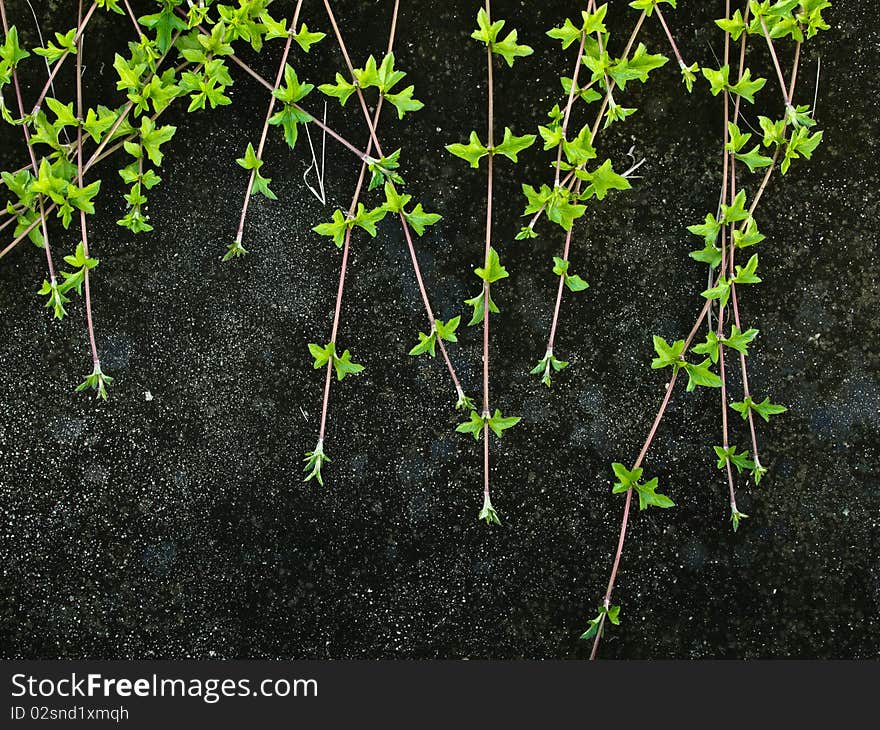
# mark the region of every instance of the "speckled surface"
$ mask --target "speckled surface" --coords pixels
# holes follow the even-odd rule
[[[359,237],[354,244],[339,340],[367,370],[332,389],[325,488],[301,481],[302,453],[315,445],[323,377],[312,369],[306,343],[328,338],[339,260],[337,249],[308,230],[331,213],[303,190],[304,160],[273,133],[265,162],[280,202],[254,200],[244,240],[252,255],[227,265],[219,259],[234,234],[245,178],[234,160],[258,134],[266,99],[257,85],[238,73],[234,107],[186,119],[179,109],[167,115],[178,127],[149,210],[157,231],[134,238],[116,225],[122,194],[111,165],[100,168],[105,186],[89,238],[101,264],[94,279],[94,303],[101,360],[116,379],[107,405],[71,392],[90,367],[81,306],[59,325],[35,295],[44,276],[42,255],[25,245],[0,262],[0,651],[5,657],[584,658],[589,649],[576,639],[605,589],[623,501],[611,492],[609,462],[633,460],[662,396],[662,374],[650,370],[651,334],[684,337],[699,311],[706,272],[686,255],[696,242],[684,229],[715,208],[719,186],[720,106],[703,84],[688,98],[671,63],[645,87],[626,92],[640,113],[601,140],[601,154],[624,166],[628,148],[647,160],[633,192],[611,196],[576,227],[572,267],[592,283],[586,295],[565,297],[556,351],[572,363],[549,391],[527,372],[544,352],[555,287],[550,258],[563,245],[558,231],[542,225],[537,241],[517,243],[522,182],[541,183],[549,157],[531,150],[520,165],[498,164],[496,242],[513,276],[500,284],[491,355],[493,403],[524,421],[492,448],[493,500],[505,524],[493,530],[475,520],[481,501],[481,455],[470,438],[455,434],[454,394],[441,363],[406,357],[425,319],[399,228],[387,220],[374,241]],[[624,623],[603,642],[602,655],[615,658],[788,657],[877,657],[880,650],[878,539],[880,420],[877,231],[878,79],[869,65],[880,39],[862,2],[836,0],[832,31],[807,48],[798,101],[811,102],[817,55],[823,56],[818,115],[827,139],[813,161],[772,184],[760,208],[762,285],[742,296],[743,317],[761,332],[749,364],[753,390],[791,408],[759,432],[770,474],[759,489],[740,485],[740,507],[752,516],[734,536],[711,446],[720,440],[718,393],[677,394],[645,464],[679,507],[633,518],[617,589]],[[409,192],[446,218],[416,245],[438,313],[448,319],[477,291],[471,272],[482,246],[484,176],[444,154],[443,145],[485,128],[484,54],[467,38],[477,3],[403,1],[397,56],[428,108],[402,122],[385,116],[379,133],[390,148],[403,147]],[[531,132],[560,94],[555,75],[568,74],[575,49],[563,54],[542,33],[582,4],[550,0],[541,3],[497,2],[496,8],[536,50],[534,57],[498,73],[498,125]],[[391,2],[338,2],[338,14],[355,60],[384,49]],[[721,44],[711,22],[724,4],[684,2],[668,18],[687,58],[709,63]],[[99,21],[88,43],[87,88],[112,87],[111,50],[130,28]],[[348,204],[357,171],[353,156],[329,145],[327,189],[333,203]],[[479,388],[479,334],[470,329],[451,353],[468,391]],[[295,63],[309,81],[327,80],[343,61],[329,41]],[[367,142],[360,116],[330,105],[329,123],[358,144]],[[38,10],[45,31],[70,28],[73,3],[53,1]],[[0,130],[0,168],[25,163],[24,151],[15,134]],[[610,13],[618,51],[636,15],[616,0]],[[758,47],[750,65],[769,79],[764,101],[778,111],[766,50]],[[20,0],[9,0],[10,15],[30,40],[33,26]],[[320,3],[306,1],[308,26],[328,30]],[[650,49],[669,53],[655,21],[643,35]],[[278,48],[253,61],[268,77],[277,61]],[[75,233],[55,232],[58,250],[74,248]],[[747,438],[737,418],[734,441]]]

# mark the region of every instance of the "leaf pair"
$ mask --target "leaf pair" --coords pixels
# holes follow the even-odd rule
[[[456,316],[445,323],[438,319],[434,319],[434,326],[429,334],[418,332],[419,343],[410,350],[408,354],[411,356],[416,356],[428,353],[432,358],[436,356],[436,347],[438,338],[441,340],[451,342],[458,342],[456,332],[460,322],[460,316]]]
[[[651,506],[662,508],[669,508],[676,505],[668,496],[656,492],[659,480],[655,477],[646,482],[641,481],[643,469],[639,467],[629,470],[622,464],[616,462],[611,465],[617,480],[613,485],[612,494],[625,493],[632,489],[636,491],[639,497],[639,506],[641,511]]]
[[[343,380],[346,375],[354,375],[358,374],[364,370],[364,366],[351,361],[351,356],[349,350],[345,350],[341,356],[336,353],[335,343],[331,342],[323,346],[311,343],[308,346],[310,352],[315,361],[314,368],[319,369],[332,363],[339,381]]]
[[[485,425],[500,439],[503,435],[504,431],[513,427],[521,420],[521,417],[504,417],[499,409],[495,409],[494,414],[487,417],[474,411],[470,413],[469,420],[457,426],[455,430],[459,433],[471,434],[475,440],[479,440]]]

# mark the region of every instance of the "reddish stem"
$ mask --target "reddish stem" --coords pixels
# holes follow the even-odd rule
[[[261,161],[268,133],[270,120],[273,114],[276,102],[275,92],[280,87],[291,48],[293,38],[292,34],[297,24],[303,0],[298,0],[293,16],[281,60],[279,64],[274,86],[269,98],[269,102],[256,153],[257,159]],[[250,175],[246,189],[239,223],[236,235],[236,243],[240,245],[242,241],[245,222],[257,170],[250,170]]]

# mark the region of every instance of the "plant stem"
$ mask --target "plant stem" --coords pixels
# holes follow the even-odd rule
[[[610,606],[614,586],[618,572],[628,525],[632,495],[632,487],[626,493],[624,509],[617,548],[613,563],[611,574],[603,600],[606,609]],[[640,467],[657,432],[660,423],[668,407],[679,371],[676,367],[667,385],[663,400],[653,422],[652,426],[635,462],[633,469]],[[708,313],[712,301],[707,299],[698,317],[686,340],[682,355],[686,354],[692,342]],[[599,626],[592,648],[590,659],[594,660],[597,655],[598,646],[606,614],[602,613]]]
[[[655,11],[669,42],[680,67],[683,68],[687,68],[687,64],[685,63],[677,45],[672,35],[664,17],[658,5],[654,7]]]
[[[261,161],[268,133],[270,120],[273,114],[276,102],[275,92],[280,87],[291,48],[293,38],[292,34],[297,24],[301,9],[303,0],[298,0],[294,11],[281,60],[279,64],[273,91],[270,95],[267,113],[263,124],[256,154],[257,160]],[[236,244],[241,245],[246,217],[257,170],[253,169],[250,174],[246,189],[239,223],[236,235]]]
[[[725,365],[724,328],[725,306],[719,305],[717,328],[719,367],[722,425],[722,448],[726,451],[729,447],[729,433],[726,370]],[[728,128],[730,97],[726,91],[723,96],[724,112],[723,150],[724,160],[723,164],[722,201],[729,188],[730,194],[730,205],[735,197],[734,183],[734,167],[735,161],[728,147],[730,133]],[[726,457],[725,463],[730,499],[731,510],[736,513],[735,488],[730,457]],[[723,277],[727,271],[727,225],[721,229],[721,255],[720,273]],[[729,32],[725,32],[725,65],[729,65],[731,38]],[[729,227],[730,256],[732,259],[734,244],[733,230],[736,224]],[[730,18],[730,0],[726,0],[726,17]],[[730,171],[730,186],[728,186],[728,171]]]
[[[80,34],[77,45],[76,64],[76,89],[77,117],[79,121],[77,128],[77,167],[78,187],[85,187],[84,181],[83,158],[83,124],[85,119],[82,88],[82,58],[84,43],[84,34]],[[87,327],[94,369],[100,369],[100,363],[96,344],[90,292],[90,280],[89,267],[84,266],[84,293]],[[80,209],[80,228],[85,259],[89,259],[89,250],[86,214],[84,210]],[[78,13],[78,25],[82,25],[83,2],[79,0]]]
[[[353,83],[356,87],[356,91],[365,121],[369,128],[371,142],[376,147],[376,155],[383,156],[382,148],[377,136],[375,125],[371,119],[362,90],[357,80],[348,51],[330,4],[328,0],[323,0],[326,11]],[[429,320],[430,332],[436,331],[435,316],[426,289],[408,223],[401,212],[399,217],[406,241],[421,297]],[[446,348],[441,338],[437,337],[441,352],[459,398],[463,393],[460,383]],[[395,0],[395,26],[396,24],[396,10],[399,0]]]
[[[770,36],[765,20],[761,17],[761,25],[764,36],[767,42],[780,85],[780,88],[786,108],[788,109],[792,107],[791,96],[786,85],[774,44]]]
[[[493,55],[491,46],[487,45],[487,74],[488,90],[487,107],[488,115],[487,146],[490,151],[488,158],[486,222],[486,229],[483,265],[488,271],[491,247],[493,194],[494,152],[494,96]],[[484,309],[483,324],[483,419],[484,473],[484,495],[487,499],[490,493],[489,480],[489,434],[488,421],[491,415],[490,407],[489,372],[490,306],[490,285],[488,281],[483,281],[483,305]],[[491,0],[486,0],[485,9],[489,24],[491,24]]]
[[[560,183],[563,148],[566,136],[571,112],[577,87],[578,77],[586,41],[587,34],[581,31],[579,47],[572,76],[572,81],[564,113],[562,128],[562,137],[557,150],[557,157],[555,179],[554,187],[558,187]],[[594,0],[590,0],[587,7],[587,13],[594,5]]]
[[[612,86],[606,82],[607,90],[595,122],[591,132],[591,144],[592,146],[598,132],[598,128],[602,118],[609,103],[612,99]],[[623,53],[622,58],[627,58],[644,23],[646,16],[646,12],[642,11],[631,34]]]
[[[40,93],[30,115],[35,115],[40,109],[43,101],[51,88],[55,78],[63,63],[69,55],[69,51],[65,51],[61,57],[56,61],[43,88]],[[79,24],[77,30],[74,40],[74,44],[78,44],[93,14],[97,8],[97,3],[93,2],[85,16]],[[21,116],[25,116],[23,112]]]
[[[49,275],[51,284],[54,288],[56,284],[55,273],[49,239],[44,198],[41,193],[38,197],[40,210],[40,216],[39,223],[42,228],[43,237]],[[28,124],[24,120],[21,125],[31,163],[34,176],[39,176],[39,168],[33,146],[31,142]],[[13,69],[12,78],[18,106],[21,117],[25,118],[24,106],[18,76],[17,69]],[[0,18],[5,36],[8,36],[9,30],[5,5],[5,0],[0,0]],[[35,221],[21,237],[25,236],[37,225],[38,221]],[[11,246],[2,251],[1,258]]]
[[[559,276],[558,289],[546,352],[552,355],[560,310],[565,286],[565,272]],[[570,246],[572,238],[574,225],[567,232],[562,258],[565,263],[569,261]],[[580,193],[581,182],[579,179],[575,187],[575,197]]]
[[[335,346],[340,318],[342,301],[350,247],[352,228],[348,228],[345,233],[333,322],[330,341]],[[332,376],[334,367],[333,358],[330,358],[327,364],[318,441],[319,449],[323,444],[325,436]],[[349,210],[349,218],[354,215],[360,196],[368,167],[367,162],[362,162],[361,168]],[[394,42],[399,5],[399,0],[395,0],[388,42],[388,54],[392,51]],[[380,117],[384,99],[380,94],[376,107],[371,129],[377,125]],[[368,156],[373,148],[372,133],[366,147]]]

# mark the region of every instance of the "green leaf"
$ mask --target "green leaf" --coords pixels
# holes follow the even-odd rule
[[[313,451],[306,453],[304,470],[307,474],[303,481],[308,481],[314,478],[322,486],[324,485],[321,470],[324,463],[331,463],[331,459],[327,456],[323,450],[323,444],[320,440]]]
[[[251,192],[252,195],[261,194],[268,199],[273,200],[277,200],[277,195],[268,187],[272,180],[263,176],[258,172],[255,172],[253,184]]]
[[[633,0],[628,4],[634,9],[644,11],[647,16],[651,16],[655,7],[660,3],[664,2],[676,9],[676,0]]]
[[[318,87],[319,91],[330,97],[338,98],[341,105],[344,106],[351,95],[356,91],[357,87],[343,77],[340,73],[336,73],[335,80],[336,84],[323,84]]]
[[[726,150],[735,153],[740,151],[744,145],[748,143],[749,139],[752,137],[751,133],[743,133],[735,123],[729,121],[728,126],[728,136],[729,140],[725,146]]]
[[[656,492],[658,485],[658,479],[654,478],[644,483],[640,482],[643,471],[641,467],[630,470],[620,463],[613,463],[612,468],[617,479],[612,488],[613,494],[625,493],[632,489],[636,491],[639,497],[640,511],[652,506],[660,508],[669,508],[676,505],[668,496]]]
[[[81,383],[75,388],[76,392],[81,392],[90,388],[96,390],[96,397],[106,401],[108,398],[106,387],[112,383],[114,379],[103,373],[99,363],[95,362],[93,368],[93,372]]]
[[[252,144],[249,142],[244,156],[245,157],[236,159],[237,164],[247,170],[259,170],[263,163],[263,161],[258,158]]]
[[[507,157],[515,163],[518,162],[518,154],[532,145],[536,139],[536,135],[529,135],[517,136],[513,135],[509,127],[505,127],[503,141],[492,150],[492,154],[501,154]]]
[[[555,264],[553,268],[553,273],[559,276],[563,276],[565,285],[573,292],[582,291],[589,288],[589,284],[579,276],[568,274],[569,262],[555,256],[553,257]]]
[[[649,73],[657,68],[661,67],[667,63],[669,59],[661,54],[649,54],[644,43],[639,43],[631,58],[621,58],[614,62],[607,72],[621,89],[625,89],[626,83],[632,80],[637,80],[643,83],[647,82]]]
[[[606,121],[602,128],[606,129],[610,127],[613,123],[624,120],[637,111],[635,108],[625,108],[616,104],[611,100],[606,114]]]
[[[737,83],[729,86],[729,90],[733,93],[741,97],[750,103],[754,103],[754,95],[763,88],[766,83],[766,79],[762,78],[751,79],[751,73],[749,69],[745,69],[743,75]]]
[[[349,227],[345,214],[341,210],[337,209],[333,212],[332,219],[330,222],[319,224],[311,229],[319,235],[331,237],[338,248],[341,248],[344,242],[346,232]]]
[[[370,210],[366,210],[363,203],[358,203],[356,214],[349,225],[357,226],[366,231],[371,237],[375,238],[377,234],[376,224],[384,218],[386,214],[386,210],[380,206]]]
[[[685,347],[685,340],[676,340],[671,345],[662,337],[655,335],[653,337],[653,344],[657,357],[653,359],[651,365],[652,369],[659,369],[667,367],[672,367],[677,369],[683,364],[682,360]]]
[[[303,22],[299,32],[293,35],[293,39],[299,44],[302,50],[307,54],[310,50],[311,46],[319,42],[324,38],[326,34],[321,32],[309,32],[307,25]]]
[[[755,411],[765,422],[769,422],[771,416],[787,412],[788,409],[784,406],[771,403],[769,398],[765,398],[761,403],[757,403],[749,396],[742,401],[731,403],[731,408],[740,413],[744,421],[748,418],[749,410]]]
[[[711,95],[716,96],[720,93],[730,88],[729,77],[730,70],[729,65],[725,65],[718,69],[707,68],[705,67],[701,69],[703,75],[710,84]]]
[[[722,308],[726,307],[730,296],[731,283],[725,276],[719,276],[714,286],[702,292],[702,296],[711,300],[718,299]]]
[[[722,204],[721,208],[722,212],[721,223],[728,224],[746,220],[750,215],[745,206],[746,202],[746,195],[745,191],[740,191],[735,197],[733,203],[729,205]]]
[[[500,260],[497,252],[494,248],[490,247],[488,257],[484,267],[476,267],[475,274],[484,281],[490,284],[509,276],[509,274],[505,268],[500,265]]]
[[[388,101],[397,109],[399,119],[403,119],[405,113],[410,112],[417,111],[423,108],[424,104],[420,101],[413,98],[414,86],[410,85],[398,93],[385,93],[383,97]]]
[[[273,91],[273,96],[286,104],[293,104],[297,103],[307,96],[314,88],[314,84],[304,83],[300,83],[295,70],[290,64],[285,64],[284,75],[285,82],[283,86]]]
[[[718,362],[720,350],[720,342],[718,337],[715,332],[710,330],[707,334],[705,341],[692,347],[692,351],[696,354],[705,355],[709,356],[713,364]]]
[[[481,158],[489,154],[489,150],[482,144],[476,132],[472,131],[469,138],[469,144],[454,143],[446,146],[446,149],[452,154],[469,162],[472,168],[477,168]]]
[[[558,372],[565,368],[570,364],[566,361],[562,361],[554,357],[552,350],[548,350],[545,355],[529,373],[533,375],[540,375],[542,382],[549,388],[551,385],[551,371]]]
[[[745,355],[748,355],[748,344],[752,342],[758,334],[759,330],[752,328],[743,332],[734,324],[731,329],[731,334],[723,340],[725,345]]]
[[[470,299],[465,300],[465,303],[474,308],[472,317],[467,326],[473,326],[482,322],[485,315],[486,308],[484,298],[484,291],[481,290],[480,294]],[[495,304],[490,294],[488,300],[489,312],[498,314],[500,311]]]
[[[755,273],[758,265],[758,254],[753,254],[745,266],[736,266],[736,274],[732,281],[737,284],[756,284],[762,281]]]
[[[466,434],[471,434],[475,440],[479,440],[481,434],[484,429],[484,418],[475,411],[471,411],[468,417],[469,420],[458,425],[455,429],[456,432]]]
[[[59,288],[54,279],[51,284],[48,281],[44,280],[43,284],[38,293],[48,297],[44,306],[53,309],[54,317],[60,320],[67,315],[64,305],[70,301]]]
[[[14,26],[10,26],[3,43],[0,47],[0,59],[6,62],[10,71],[16,68],[20,61],[30,56],[28,52],[22,49],[19,44],[17,28]]]
[[[461,317],[457,316],[444,323],[443,320],[435,319],[435,326],[438,337],[444,341],[453,342],[458,342],[456,331],[459,326]]]
[[[609,190],[626,190],[631,189],[631,184],[626,178],[614,172],[610,159],[605,161],[602,165],[591,173],[587,173],[590,184],[586,189],[583,196],[586,200],[593,196],[599,200],[603,200]]]
[[[726,469],[728,460],[736,469],[740,475],[745,469],[750,470],[754,468],[755,464],[748,457],[750,452],[746,451],[737,453],[737,446],[731,446],[726,449],[720,446],[712,446],[717,456],[717,466],[720,471]]]
[[[688,231],[698,236],[703,236],[707,246],[713,246],[716,242],[722,226],[722,222],[716,219],[712,213],[706,215],[705,223],[693,225],[688,227]]]
[[[160,150],[160,146],[170,140],[174,135],[176,131],[176,127],[171,125],[167,125],[157,128],[154,123],[150,118],[144,117],[141,122],[140,133],[142,148],[150,160],[157,166],[161,166],[163,158],[163,154]]]
[[[697,364],[685,362],[683,366],[688,375],[689,380],[685,390],[690,393],[698,386],[714,388],[720,388],[722,384],[721,378],[709,369],[710,363],[710,359],[708,358]]]
[[[700,68],[696,62],[689,66],[682,63],[680,66],[680,72],[682,76],[682,79],[688,93],[692,93],[697,76],[696,75]]]
[[[386,182],[390,182],[394,184],[403,185],[404,181],[397,171],[400,165],[399,161],[401,150],[398,149],[389,155],[381,157],[377,160],[373,158],[367,158],[368,162],[368,168],[372,174],[372,177],[367,190],[371,190]],[[407,202],[411,199],[407,195]]]
[[[418,332],[419,343],[412,348],[408,354],[411,356],[416,356],[428,353],[432,358],[436,356],[437,332],[433,330],[429,335],[422,332]]]
[[[477,519],[484,520],[489,525],[493,524],[500,525],[502,524],[495,510],[492,505],[488,494],[484,494],[484,503]]]
[[[503,40],[493,43],[491,46],[492,53],[502,56],[507,63],[509,67],[513,66],[516,58],[531,56],[534,50],[529,46],[518,43],[518,34],[516,30],[512,30]]]
[[[382,205],[390,213],[399,214],[404,212],[405,208],[409,203],[411,199],[411,195],[399,193],[391,181],[386,181],[384,185],[384,190],[387,201]]]
[[[765,236],[761,234],[758,230],[756,221],[750,216],[747,220],[746,226],[744,230],[738,229],[734,229],[733,234],[734,245],[740,249],[755,245],[765,240]]]
[[[494,413],[487,421],[489,427],[499,439],[503,436],[503,432],[515,426],[521,419],[521,417],[504,417],[499,409],[495,409]]]
[[[580,131],[577,136],[570,140],[562,140],[563,149],[567,162],[574,167],[580,167],[590,160],[595,159],[596,155],[596,151],[592,144],[592,132],[589,125],[585,125]]]
[[[153,14],[138,17],[138,23],[155,32],[159,51],[164,54],[170,48],[172,35],[176,31],[187,30],[187,24],[175,12],[175,4],[165,3],[161,11]],[[220,27],[222,33],[222,24],[214,27]]]
[[[561,41],[563,49],[567,49],[574,42],[579,40],[582,34],[582,29],[575,26],[570,19],[566,18],[562,26],[553,28],[545,33],[548,37]]]
[[[749,168],[750,172],[754,172],[757,169],[768,167],[773,164],[772,158],[760,154],[758,144],[752,150],[744,154],[738,153],[734,155],[736,159],[746,164]]]
[[[738,41],[741,36],[746,30],[747,26],[745,22],[741,11],[737,9],[731,18],[724,18],[715,20],[716,25],[731,36],[733,41]]]
[[[733,530],[735,533],[738,529],[741,520],[749,517],[747,514],[739,512],[736,508],[732,507],[731,510],[731,521]]]
[[[421,203],[418,203],[410,212],[404,212],[404,216],[406,220],[417,234],[422,237],[426,228],[437,223],[442,218],[439,214],[433,213],[426,213],[423,209]]]
[[[75,38],[77,33],[77,28],[74,28],[64,34],[55,32],[55,37],[57,44],[51,41],[43,48],[38,47],[33,50],[35,54],[46,58],[48,62],[52,64],[56,63],[59,59],[68,54],[76,55],[77,51]]]

